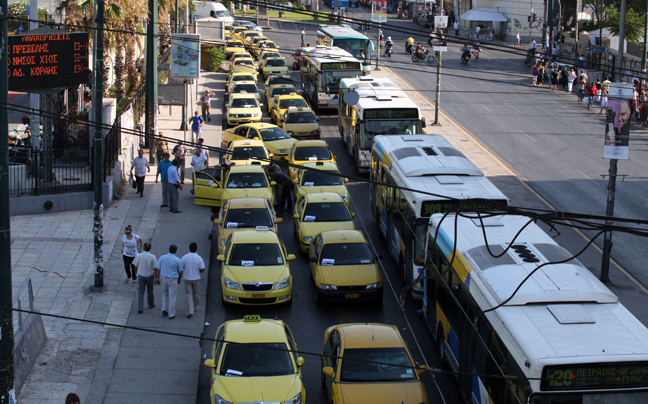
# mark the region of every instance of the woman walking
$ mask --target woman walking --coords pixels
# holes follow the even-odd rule
[[[535,86],[537,85],[538,73],[538,63],[535,63],[532,68],[532,72],[533,84]]]
[[[581,75],[578,80],[577,85],[577,93],[578,101],[581,102],[583,101],[585,93],[586,81],[586,80],[583,75]]]
[[[607,107],[608,94],[604,86],[602,86],[601,89],[601,94],[600,103],[601,107],[599,113],[599,114],[603,113],[604,109],[605,111]]]
[[[593,81],[590,86],[587,88],[588,102],[587,109],[590,110],[594,99],[597,93],[596,85]]]
[[[129,282],[132,274],[133,283],[137,284],[137,273],[132,264],[139,251],[142,250],[143,243],[139,235],[133,234],[131,225],[127,225],[125,229],[125,234],[122,238],[123,246],[122,252],[123,256],[124,268],[127,276],[125,283]]]
[[[538,86],[542,86],[545,74],[545,69],[541,62],[538,67],[537,82]]]
[[[567,76],[567,83],[568,81],[567,91],[568,93],[572,93],[573,87],[574,82],[576,78],[576,73],[574,68],[572,67],[569,72]]]

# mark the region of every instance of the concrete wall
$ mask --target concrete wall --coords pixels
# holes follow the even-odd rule
[[[42,349],[47,341],[47,337],[42,320],[41,315],[28,314],[25,318],[23,328],[17,331],[14,337],[15,344],[14,348],[15,382],[16,391],[20,391],[23,384],[30,372]]]

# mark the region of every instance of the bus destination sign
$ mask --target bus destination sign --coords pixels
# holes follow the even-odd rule
[[[360,62],[354,62],[349,61],[345,62],[325,62],[321,64],[321,71],[336,70],[360,70],[361,66]]]
[[[623,363],[597,363],[554,365],[544,366],[541,386],[541,390],[546,391],[612,389],[648,387],[648,362],[625,362]]]
[[[33,89],[44,89],[57,87],[73,87],[83,83],[88,84],[90,80],[89,59],[89,33],[77,33],[59,32],[35,34],[13,35],[8,37],[8,79],[10,91],[27,91]]]
[[[434,214],[439,213],[445,213],[449,211],[456,211],[456,201],[442,200],[444,201],[434,200],[426,200],[421,203],[420,217],[429,217]],[[460,211],[465,212],[493,212],[502,211],[506,205],[506,201],[493,200],[486,203],[472,201],[463,203],[460,208]],[[502,207],[498,207],[499,203]]]
[[[364,111],[364,119],[419,119],[419,114],[418,109],[414,108],[394,108],[390,109],[368,109]]]

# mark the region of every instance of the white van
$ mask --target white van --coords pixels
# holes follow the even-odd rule
[[[211,1],[194,1],[193,4],[195,5],[196,9],[192,17],[192,21],[201,18],[205,18],[210,17],[217,18],[227,23],[233,23],[234,19],[230,14],[227,8],[222,4],[217,2]]]

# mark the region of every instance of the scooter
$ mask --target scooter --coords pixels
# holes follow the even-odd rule
[[[474,45],[472,51],[471,51],[473,55],[474,55],[476,60],[479,60],[479,58],[481,50],[479,46],[480,45]]]
[[[471,57],[471,53],[470,50],[463,50],[462,53],[461,57],[461,61],[466,65]]]
[[[412,61],[414,62],[418,62],[420,60],[424,60],[427,58],[428,58],[429,51],[428,49],[424,49],[422,52],[414,53],[412,57]]]
[[[384,56],[391,57],[391,56],[393,52],[393,43],[391,42],[387,42],[385,50]]]

